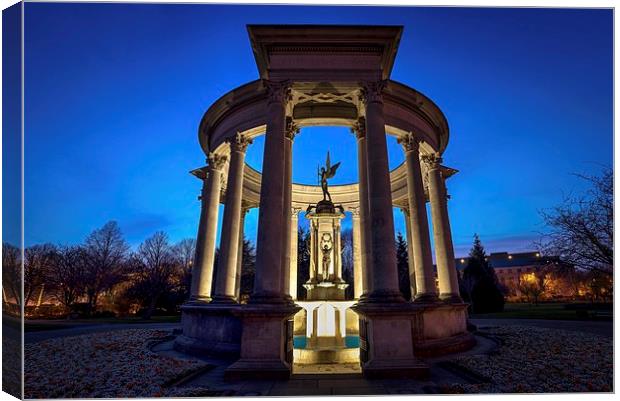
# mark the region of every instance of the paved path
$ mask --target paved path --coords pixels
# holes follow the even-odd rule
[[[471,322],[479,327],[500,326],[529,326],[563,330],[590,333],[608,337],[613,337],[613,321],[586,321],[554,320],[532,319],[471,319]]]
[[[440,363],[446,359],[453,358],[455,355],[425,360],[430,366],[430,377],[426,380],[403,379],[387,380],[376,379],[368,380],[360,373],[318,374],[293,374],[289,380],[276,381],[272,380],[248,380],[228,382],[224,380],[224,371],[235,360],[225,360],[181,354],[173,349],[173,340],[157,345],[151,349],[160,354],[176,358],[198,359],[213,365],[212,369],[193,377],[179,385],[183,387],[206,387],[228,396],[292,396],[335,395],[430,394],[436,393],[439,385],[470,382],[467,378],[443,368]],[[478,337],[478,343],[473,349],[462,354],[473,354],[484,353],[496,347],[495,343],[483,337]]]
[[[180,323],[159,323],[156,322],[152,323],[102,323],[81,323],[69,328],[47,330],[27,332],[24,335],[25,344],[38,342],[53,338],[73,336],[98,332],[103,332],[119,330],[136,329],[163,329],[170,330],[181,327]]]

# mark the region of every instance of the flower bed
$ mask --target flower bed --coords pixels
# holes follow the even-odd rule
[[[175,396],[185,395],[182,389],[165,387],[175,380],[198,369],[208,367],[206,363],[193,360],[175,359],[157,354],[149,350],[149,345],[166,338],[169,333],[163,330],[143,329],[135,329],[52,339],[25,346],[25,398],[109,398]],[[192,392],[209,393],[209,389],[191,389]]]
[[[512,326],[488,329],[488,333],[500,339],[502,343],[497,352],[490,355],[479,355],[456,357],[453,361],[459,365],[482,376],[489,378],[492,383],[444,386],[441,391],[447,393],[543,393],[580,392],[611,392],[613,384],[613,348],[612,339],[591,334],[541,328]]]

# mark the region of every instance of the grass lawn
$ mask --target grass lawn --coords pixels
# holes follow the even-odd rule
[[[111,318],[89,318],[66,320],[43,320],[25,321],[25,331],[29,332],[70,328],[82,325],[99,324],[138,324],[161,323],[173,323],[180,322],[182,316],[178,315],[174,315],[172,316],[153,316],[150,320],[146,320],[139,317]]]
[[[566,320],[611,320],[611,317],[607,318],[599,317],[595,319],[580,317],[574,309],[565,309],[565,303],[541,303],[537,305],[526,303],[505,303],[504,312],[480,314],[471,314],[470,318],[510,318],[533,319]]]

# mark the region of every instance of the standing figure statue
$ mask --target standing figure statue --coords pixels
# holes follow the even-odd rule
[[[330,162],[329,150],[327,153],[326,163],[325,167],[321,167],[318,174],[320,178],[320,182],[323,194],[323,201],[327,200],[332,201],[331,196],[328,191],[328,179],[334,177],[337,169],[341,163],[339,162],[332,166]]]

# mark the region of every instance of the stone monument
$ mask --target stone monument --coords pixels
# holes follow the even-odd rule
[[[306,211],[306,218],[310,220],[310,278],[304,285],[307,291],[306,300],[296,302],[304,309],[298,313],[303,315],[303,319],[296,319],[295,333],[302,332],[306,339],[304,348],[296,351],[296,361],[301,364],[320,363],[339,363],[357,360],[356,349],[347,348],[345,343],[347,328],[355,324],[357,319],[355,315],[351,315],[347,323],[347,310],[355,301],[345,301],[345,290],[349,285],[342,279],[341,236],[341,221],[345,216],[343,207],[332,202],[328,187],[328,179],[333,178],[340,164],[331,165],[328,151],[325,167],[320,168],[318,173],[323,199],[315,205],[310,205]]]

